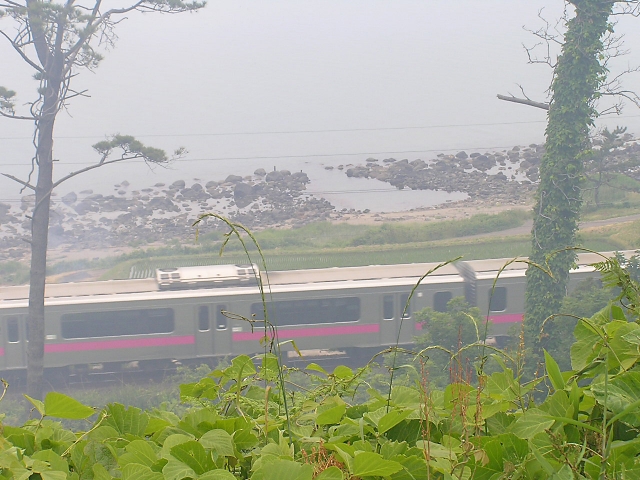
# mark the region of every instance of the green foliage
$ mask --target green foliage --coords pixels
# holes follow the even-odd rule
[[[528,215],[522,211],[508,211],[494,215],[480,214],[464,220],[452,220],[423,224],[403,224],[395,225],[386,223],[352,239],[349,244],[353,246],[368,245],[402,244],[446,239],[504,230],[522,225]]]
[[[160,408],[148,411],[113,403],[98,412],[60,393],[50,394],[44,402],[32,401],[40,417],[17,427],[4,424],[0,433],[0,478],[181,480],[186,479],[222,480],[245,479],[261,480],[460,479],[610,479],[637,478],[640,473],[640,324],[637,310],[625,309],[635,322],[628,322],[623,306],[634,302],[636,291],[622,288],[622,297],[589,318],[580,318],[575,329],[576,344],[571,348],[571,370],[563,371],[552,356],[544,351],[545,375],[533,381],[524,383],[518,361],[498,352],[490,354],[500,368],[490,375],[479,369],[471,381],[458,377],[443,389],[434,388],[429,375],[417,365],[422,357],[406,360],[421,371],[415,382],[395,385],[388,398],[369,385],[371,366],[355,371],[341,365],[330,372],[313,363],[301,372],[282,368],[274,355],[240,356],[206,374],[203,378],[180,387],[184,410],[180,415]],[[446,322],[458,323],[445,333],[427,331],[427,338],[445,342],[452,336],[472,341],[475,329],[465,328],[464,313],[479,314],[454,298],[447,313],[424,311],[419,315],[430,328],[447,327]],[[615,258],[600,267],[610,283],[624,284],[628,281]],[[70,419],[95,418],[76,431],[48,418],[53,416]],[[289,399],[290,430],[283,401]],[[276,381],[282,373],[286,382]]]
[[[455,297],[448,302],[446,312],[438,312],[430,308],[426,308],[416,313],[415,318],[425,333],[415,338],[416,347],[429,357],[428,366],[430,370],[430,380],[433,384],[444,388],[450,381],[450,372],[452,364],[469,368],[471,360],[477,356],[478,351],[471,350],[459,351],[464,347],[480,342],[485,335],[487,327],[479,309],[468,304],[463,297]]]

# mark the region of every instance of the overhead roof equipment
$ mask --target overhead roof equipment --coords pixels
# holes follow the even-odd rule
[[[260,276],[258,266],[253,264],[250,265],[228,265],[164,268],[156,270],[156,279],[160,289],[203,288],[207,287],[232,286],[256,284]]]

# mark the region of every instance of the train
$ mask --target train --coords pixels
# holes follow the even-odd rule
[[[523,320],[526,263],[504,259],[492,259],[440,264],[425,263],[262,272],[254,264],[158,269],[155,278],[48,284],[45,295],[45,369],[64,371],[86,368],[153,368],[165,362],[208,362],[222,357],[262,351],[261,340],[273,332],[264,323],[265,312],[270,324],[277,327],[277,341],[285,343],[289,339],[310,358],[333,352],[345,352],[350,355],[398,344],[409,345],[422,327],[414,318],[415,312],[429,306],[437,311],[446,311],[448,300],[461,295],[485,314],[490,326],[489,335],[493,338],[508,334],[511,327]],[[28,286],[0,287],[0,373],[25,371],[27,362],[27,332]],[[598,274],[590,264],[603,260],[600,255],[585,253],[578,256],[577,266],[570,274],[570,288],[575,288],[579,281]],[[417,281],[431,271],[417,286]],[[293,350],[289,342],[284,349]],[[258,281],[264,285],[262,293]]]

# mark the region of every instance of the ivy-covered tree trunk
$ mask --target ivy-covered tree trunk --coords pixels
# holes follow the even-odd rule
[[[548,265],[554,277],[534,266],[528,267],[525,306],[525,340],[527,347],[533,349],[534,358],[539,359],[543,348],[552,348],[554,343],[553,322],[547,322],[541,337],[541,330],[545,319],[559,311],[562,300],[566,293],[569,271],[575,261],[575,251],[562,249],[575,246],[581,205],[581,187],[584,172],[583,159],[589,148],[589,129],[596,114],[594,103],[607,72],[602,64],[603,56],[603,37],[611,28],[609,20],[615,2],[608,0],[570,0],[575,8],[575,16],[568,22],[562,50],[555,67],[546,133],[546,152],[540,165],[540,182],[535,199],[531,260],[540,265]]]

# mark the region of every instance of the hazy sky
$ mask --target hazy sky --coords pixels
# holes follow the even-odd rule
[[[431,0],[230,0],[212,1],[199,13],[168,16],[133,14],[116,28],[120,38],[95,73],[84,72],[77,78],[75,89],[89,89],[90,99],[73,99],[69,111],[58,116],[55,157],[60,159],[58,174],[96,159],[89,145],[115,132],[137,135],[144,142],[170,150],[181,145],[187,147],[190,154],[166,172],[150,174],[140,165],[85,175],[80,184],[89,186],[131,177],[151,183],[171,177],[221,180],[229,173],[250,174],[258,166],[334,163],[358,162],[369,156],[385,157],[387,152],[408,152],[400,158],[433,158],[438,151],[497,149],[543,141],[546,112],[496,100],[496,93],[520,94],[517,84],[522,84],[530,97],[544,101],[551,74],[549,67],[528,64],[522,44],[533,45],[536,40],[521,27],[539,28],[538,10],[551,20],[561,15],[564,3],[558,0],[459,0],[455,2]],[[32,152],[29,141],[32,125],[0,119],[0,171],[23,175]],[[5,42],[0,42],[0,84],[19,92],[19,102],[31,101],[36,85],[29,70]],[[628,35],[627,46],[634,52],[617,63],[640,65],[640,19],[623,19],[617,30]],[[624,118],[606,120],[606,125],[627,124],[632,132],[640,135],[640,111],[628,105]],[[629,77],[626,87],[640,91],[640,76]],[[1,180],[3,192],[17,192],[16,186]],[[283,156],[284,161],[257,158]],[[0,21],[4,29],[10,22]]]

